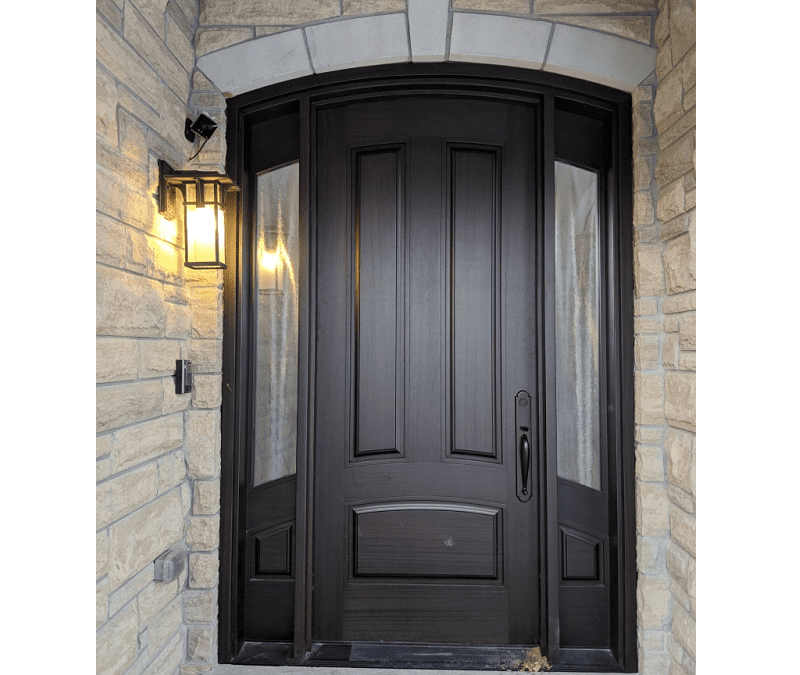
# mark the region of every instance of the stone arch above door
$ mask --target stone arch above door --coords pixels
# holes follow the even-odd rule
[[[387,63],[448,61],[482,63],[520,67],[566,75],[630,92],[656,69],[656,49],[638,42],[582,27],[525,17],[449,10],[449,0],[409,1],[406,12],[362,16],[312,24],[249,40],[200,56],[196,65],[225,95],[237,95],[266,86],[312,74]]]

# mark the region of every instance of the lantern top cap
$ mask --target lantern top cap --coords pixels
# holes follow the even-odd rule
[[[213,172],[197,171],[193,170],[183,171],[174,170],[165,160],[158,160],[159,170],[159,182],[166,186],[175,185],[179,185],[196,182],[198,179],[204,182],[216,182],[222,185],[226,185],[228,190],[234,191],[238,191],[239,187],[235,184],[233,180],[226,175]]]

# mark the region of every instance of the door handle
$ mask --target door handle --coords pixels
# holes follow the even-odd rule
[[[531,438],[535,439],[535,428],[532,422],[532,399],[529,393],[523,390],[516,395],[515,402],[515,435],[516,447],[519,457],[515,467],[517,491],[517,496],[520,501],[526,502],[531,499],[533,480],[531,469],[534,459]]]
[[[520,463],[522,475],[522,487],[521,491],[523,495],[528,495],[528,478],[530,466],[530,444],[528,440],[527,433],[523,433],[521,437],[520,446]]]

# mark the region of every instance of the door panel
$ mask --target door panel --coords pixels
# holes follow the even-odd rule
[[[314,640],[521,644],[538,643],[538,499],[517,499],[515,396],[520,390],[535,391],[537,379],[535,277],[536,199],[536,107],[486,101],[409,98],[324,109],[317,117],[317,321]]]

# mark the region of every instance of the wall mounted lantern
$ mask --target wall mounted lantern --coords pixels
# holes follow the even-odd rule
[[[177,215],[176,192],[180,192],[183,198],[185,246],[185,266],[195,269],[225,269],[225,245],[224,220],[226,201],[229,194],[240,190],[232,180],[224,175],[211,172],[191,171],[176,171],[165,161],[159,159],[158,211],[166,218],[172,221]]]

